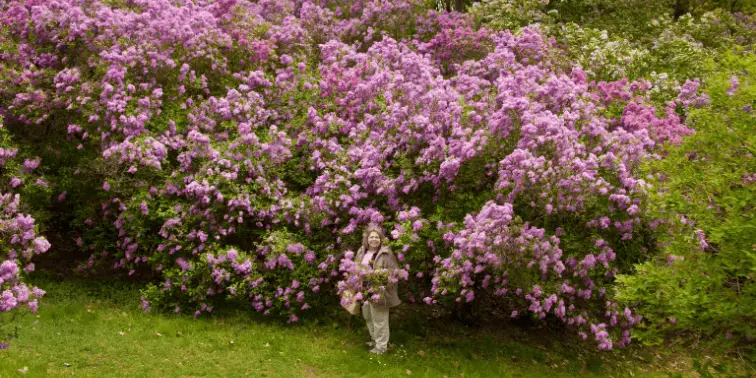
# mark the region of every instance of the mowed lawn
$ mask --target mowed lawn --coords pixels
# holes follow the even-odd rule
[[[259,317],[250,310],[228,308],[198,319],[183,315],[144,313],[140,307],[137,287],[123,282],[69,281],[61,283],[38,279],[36,283],[48,291],[38,314],[25,316],[19,321],[20,329],[9,349],[0,351],[0,377],[25,376],[180,377],[221,376],[284,377],[540,377],[698,376],[694,368],[695,360],[727,373],[746,376],[753,373],[752,368],[735,358],[713,357],[701,352],[694,356],[679,347],[647,349],[636,345],[623,351],[597,352],[591,343],[577,343],[571,336],[540,329],[526,329],[507,323],[495,330],[469,328],[459,324],[432,319],[412,306],[404,305],[392,315],[391,346],[388,355],[372,356],[364,345],[368,336],[361,319],[341,312],[291,325]]]

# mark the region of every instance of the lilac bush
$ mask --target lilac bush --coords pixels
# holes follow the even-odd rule
[[[235,1],[182,1],[16,0],[3,4],[1,107],[9,129],[32,151],[35,145],[51,145],[42,161],[54,160],[43,183],[48,187],[47,203],[58,201],[69,207],[72,240],[81,252],[81,270],[103,267],[159,279],[144,291],[143,306],[202,315],[223,298],[245,298],[255,311],[296,320],[308,309],[335,303],[344,273],[353,265],[345,252],[359,243],[358,229],[371,222],[384,224],[408,279],[417,283],[406,295],[439,305],[474,301],[481,292],[510,299],[512,316],[550,317],[563,321],[604,349],[626,345],[640,316],[615,304],[610,290],[615,275],[644,258],[655,222],[645,214],[646,182],[635,174],[637,163],[690,133],[676,110],[692,103],[697,87],[659,107],[649,96],[654,86],[646,81],[588,82],[586,73],[562,60],[557,44],[534,26],[515,34],[478,29],[467,15],[424,10],[422,1]],[[41,130],[42,144],[27,136]],[[23,169],[35,170],[36,160],[28,160]],[[5,148],[0,159],[13,155]]]
[[[670,335],[699,338],[723,348],[750,346],[756,333],[753,320],[756,315],[756,290],[753,279],[756,251],[753,235],[756,224],[753,208],[756,197],[756,161],[753,148],[755,119],[753,112],[753,102],[756,92],[753,79],[756,75],[756,57],[731,53],[721,55],[720,73],[707,77],[706,100],[712,105],[689,113],[688,122],[696,127],[696,134],[669,151],[665,159],[647,162],[642,169],[648,173],[655,190],[651,192],[650,212],[666,218],[659,233],[660,249],[652,259],[636,265],[634,273],[618,276],[615,284],[617,300],[634,305],[646,315],[644,325],[636,334],[644,344],[662,344]]]
[[[40,159],[27,159],[20,161],[18,148],[12,147],[6,131],[0,127],[0,141],[4,142],[5,147],[0,147],[0,218],[0,350],[9,346],[5,339],[13,335],[10,329],[14,317],[4,316],[9,313],[15,315],[26,309],[32,313],[37,313],[40,298],[46,293],[36,286],[28,286],[23,279],[24,275],[35,270],[35,264],[31,261],[33,257],[48,251],[50,244],[45,237],[38,235],[35,220],[30,214],[24,212],[25,208],[19,193],[24,181],[21,177],[28,179],[33,177],[33,172],[40,166]]]

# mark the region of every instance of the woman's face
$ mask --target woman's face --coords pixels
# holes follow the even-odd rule
[[[368,246],[372,249],[376,249],[380,246],[381,242],[381,241],[380,237],[378,233],[373,231],[369,234],[368,239]]]

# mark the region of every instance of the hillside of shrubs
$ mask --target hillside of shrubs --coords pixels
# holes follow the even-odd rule
[[[362,228],[371,222],[381,224],[403,268],[390,280],[399,280],[403,301],[485,321],[514,318],[556,323],[600,349],[622,348],[632,342],[657,344],[677,338],[692,338],[734,349],[752,351],[756,334],[756,115],[756,7],[747,1],[485,0],[479,2],[402,0],[16,0],[0,2],[0,314],[7,329],[12,315],[44,306],[44,289],[23,283],[35,271],[53,270],[65,276],[99,276],[140,280],[144,310],[206,315],[226,300],[245,301],[250,311],[296,323],[339,304],[339,294],[353,282],[350,260],[362,241]]]

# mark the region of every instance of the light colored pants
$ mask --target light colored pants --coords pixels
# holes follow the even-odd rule
[[[389,308],[381,306],[375,306],[371,303],[365,302],[362,307],[362,313],[367,325],[368,330],[372,339],[375,343],[375,349],[386,351],[389,338]]]

